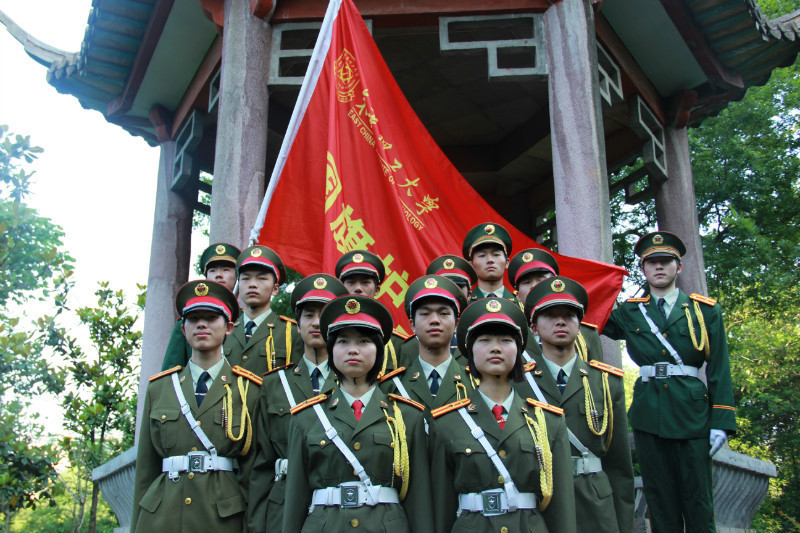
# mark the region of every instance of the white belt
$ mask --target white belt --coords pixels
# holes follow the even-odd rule
[[[572,456],[573,472],[573,476],[586,475],[602,471],[602,463],[599,457],[594,456],[585,458],[577,456]]]
[[[697,367],[682,365],[677,365],[664,362],[661,362],[654,365],[640,366],[640,374],[642,382],[646,382],[652,379],[665,379],[674,376],[687,376],[697,378],[699,370]]]
[[[281,479],[286,476],[288,468],[288,459],[282,458],[278,458],[275,463],[275,481],[279,481]]]
[[[360,482],[347,482],[335,487],[330,487],[314,490],[310,507],[309,514],[314,506],[339,506],[343,508],[358,507],[369,505],[368,500],[368,494],[365,485]],[[396,489],[388,487],[376,486],[372,486],[373,489],[377,489],[377,504],[388,504],[399,503],[399,497]]]
[[[231,458],[212,455],[204,451],[198,451],[196,452],[191,452],[186,455],[166,457],[162,459],[162,472],[169,472],[168,477],[173,480],[178,480],[180,472],[204,473],[208,471],[234,471],[234,459]]]
[[[476,493],[459,494],[459,502],[458,517],[464,511],[481,513],[485,516],[495,516],[504,514],[509,511],[508,498],[505,490],[499,488]],[[517,509],[537,509],[537,496],[533,493],[517,493]]]

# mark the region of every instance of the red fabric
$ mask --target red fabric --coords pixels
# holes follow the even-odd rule
[[[492,413],[493,413],[502,431],[505,425],[505,421],[502,416],[503,412],[503,407],[500,405],[495,405],[492,409]]]
[[[385,63],[352,1],[344,0],[333,25],[331,43],[318,80],[273,193],[257,242],[275,250],[287,265],[304,275],[316,272],[332,272],[341,254],[356,249],[367,249],[382,258],[388,272],[378,297],[393,314],[395,325],[408,334],[410,328],[403,309],[403,296],[409,284],[424,273],[429,262],[442,254],[458,254],[467,231],[481,222],[499,223],[510,231],[514,250],[541,246],[508,223],[469,185],[440,150],[410,106]],[[578,280],[589,292],[591,304],[585,320],[603,327],[627,272],[613,265],[556,255],[562,275]]]
[[[363,402],[360,400],[355,400],[352,405],[354,411],[354,415],[357,421],[360,421],[362,414]]]

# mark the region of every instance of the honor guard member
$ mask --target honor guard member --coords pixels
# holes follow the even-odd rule
[[[579,355],[577,341],[581,320],[588,307],[588,296],[583,286],[570,278],[554,277],[540,282],[526,295],[525,308],[533,332],[540,337],[542,351],[534,355],[534,363],[526,366],[526,381],[515,385],[519,392],[564,409],[571,448],[578,531],[590,531],[598,533],[632,533],[634,513],[634,481],[626,414],[623,370],[599,361],[584,361]]]
[[[302,355],[302,342],[298,336],[295,321],[287,317],[276,315],[271,308],[271,300],[278,292],[280,285],[286,281],[286,272],[280,257],[268,247],[257,245],[245,249],[237,258],[238,285],[240,298],[244,304],[244,311],[240,321],[236,324],[224,347],[224,354],[232,365],[239,365],[260,376],[265,372],[290,363]]]
[[[330,395],[322,394],[298,404],[292,411],[288,449],[289,468],[287,474],[283,533],[355,531],[405,533],[430,531],[432,511],[431,485],[422,405],[400,396],[384,394],[376,385],[384,354],[383,345],[391,336],[392,320],[389,312],[378,300],[362,295],[348,295],[331,300],[322,311],[319,328],[326,339],[332,369],[340,384]]]
[[[536,248],[529,248],[519,252],[512,257],[508,269],[508,280],[517,292],[517,297],[524,311],[524,304],[529,293],[536,285],[542,281],[559,275],[559,266],[554,256],[545,250]],[[582,321],[576,342],[576,346],[579,355],[583,361],[594,360],[603,361],[603,352],[599,334],[595,325]],[[541,354],[542,350],[537,335],[530,333],[525,356],[527,360],[529,354]]]
[[[200,264],[206,279],[226,286],[229,290],[234,291],[236,282],[236,259],[240,253],[239,249],[232,245],[225,243],[215,243],[207,247],[201,255]],[[185,366],[191,356],[191,349],[182,331],[182,320],[178,319],[171,334],[162,365],[162,371],[178,365]]]
[[[472,303],[462,314],[457,329],[460,350],[467,355],[471,372],[480,382],[477,391],[470,398],[457,401],[433,411],[431,476],[435,498],[434,530],[438,533],[468,531],[481,532],[545,532],[574,533],[576,511],[572,483],[572,465],[565,421],[560,408],[515,393],[511,382],[523,379],[524,372],[521,355],[528,331],[524,314],[516,303],[502,298],[486,298]]]
[[[686,252],[685,246],[676,235],[660,231],[647,234],[637,242],[634,251],[641,259],[641,266],[649,286],[649,294],[641,298],[631,298],[614,309],[602,333],[613,339],[624,339],[630,357],[640,368],[640,377],[635,384],[629,414],[653,528],[658,533],[678,531],[715,532],[712,484],[711,456],[716,453],[736,428],[727,340],[720,307],[714,299],[697,294],[687,295],[676,287],[676,279],[682,269],[681,258]],[[698,378],[699,368],[705,363],[708,386]]]
[[[460,288],[443,276],[427,275],[416,280],[409,286],[405,296],[405,310],[409,318],[409,323],[418,340],[418,352],[407,368],[403,366],[380,379],[384,389],[419,402],[431,410],[470,396],[474,389],[469,375],[463,366],[456,362],[450,352],[450,342],[455,333],[460,312],[467,307],[467,300]]]
[[[377,298],[382,283],[386,274],[385,267],[380,257],[371,252],[363,250],[358,250],[345,253],[340,257],[335,267],[335,275],[344,285],[350,294],[361,295]],[[390,341],[385,344],[385,356],[383,360],[382,374],[393,370],[399,366],[403,345],[411,336],[394,329]]]
[[[176,308],[183,319],[182,329],[192,349],[191,357],[186,367],[177,366],[151,377],[146,393],[137,454],[131,532],[146,533],[166,531],[192,533],[204,531],[242,533],[246,531],[245,514],[249,475],[254,459],[253,438],[258,412],[258,400],[261,378],[238,366],[232,367],[222,355],[222,345],[239,313],[236,297],[223,285],[204,280],[189,282],[180,289],[176,298]]]
[[[504,286],[505,271],[509,263],[509,255],[512,249],[512,240],[507,230],[498,224],[492,223],[484,223],[476,226],[468,232],[462,246],[462,253],[464,258],[470,261],[476,272],[478,280],[470,297],[470,302],[487,297],[501,297],[517,302],[516,296]]]
[[[330,369],[327,347],[320,329],[320,315],[324,304],[337,297],[347,295],[348,291],[338,279],[327,274],[314,274],[298,282],[291,294],[291,305],[297,319],[298,331],[303,342],[304,354],[297,362],[273,370],[264,375],[260,398],[256,461],[251,476],[248,518],[250,533],[281,531],[285,498],[285,479],[287,468],[289,424],[291,419],[290,410],[298,404],[323,392],[329,394],[336,384],[335,375]]]

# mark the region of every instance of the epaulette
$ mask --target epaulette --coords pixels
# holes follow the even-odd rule
[[[595,324],[590,323],[582,321],[581,324],[582,325],[583,325],[596,330],[598,329],[598,326]]]
[[[407,367],[399,367],[380,378],[380,382],[382,383],[400,374],[407,369],[405,368]]]
[[[696,293],[692,293],[689,297],[693,300],[712,306],[713,306],[717,303],[716,299],[708,297]]]
[[[536,366],[536,362],[535,361],[531,361],[531,362],[526,363],[522,366],[525,372],[529,372],[533,370]]]
[[[285,321],[291,322],[292,323],[296,325],[297,324],[296,319],[295,319],[281,315],[278,316]]]
[[[406,343],[410,342],[417,338],[416,335],[411,335],[403,342]]]
[[[391,332],[395,335],[399,337],[405,341],[409,340],[413,335],[408,334],[404,333],[396,328]]]
[[[558,415],[563,416],[564,410],[553,405],[545,403],[529,398],[526,398],[527,402],[531,405],[550,411]]]
[[[645,296],[647,297],[637,298],[630,298],[625,301],[628,303],[645,303],[649,301],[650,299],[650,295]]]
[[[421,411],[425,411],[425,406],[422,404],[406,397],[390,393],[386,396],[396,401],[400,401],[417,408]]]
[[[181,370],[182,366],[178,365],[166,370],[165,370],[150,377],[149,380],[151,382],[164,376],[171,374],[180,370]]]
[[[290,413],[293,415],[306,408],[326,400],[328,396],[324,394],[320,394],[299,403],[294,407],[290,409]]]
[[[240,366],[237,365],[232,367],[233,373],[242,377],[246,378],[260,386],[262,383],[262,378],[258,376],[254,373]]]
[[[466,406],[470,404],[471,400],[468,398],[464,398],[451,403],[450,403],[438,408],[431,411],[431,415],[435,418],[447,413]]]
[[[286,369],[291,367],[295,365],[297,363],[289,363],[289,364],[275,368],[269,371],[263,373],[262,376],[266,376],[270,374],[272,374],[280,370]]]
[[[593,360],[589,362],[590,366],[614,375],[620,377],[624,377],[625,373],[624,370],[609,364],[602,362]]]

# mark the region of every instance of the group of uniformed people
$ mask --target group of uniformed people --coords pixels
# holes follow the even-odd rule
[[[241,252],[229,243],[211,244],[200,258],[206,279],[187,283],[176,296],[177,320],[160,373],[150,378],[141,422],[131,531],[288,532],[376,531],[381,532],[632,532],[634,489],[622,369],[604,363],[597,327],[581,322],[590,304],[585,287],[561,275],[555,257],[543,249],[529,248],[512,255],[511,237],[501,225],[488,223],[475,226],[465,238],[462,254],[434,258],[424,275],[409,285],[404,301],[413,337],[398,334],[388,310],[376,298],[386,271],[379,257],[365,250],[348,251],[336,264],[334,275],[317,273],[298,281],[290,296],[296,320],[274,314],[269,303],[287,277],[281,258],[267,246],[252,246]],[[603,334],[627,340],[628,352],[642,370],[635,387],[631,418],[654,532],[714,531],[710,458],[735,428],[727,347],[718,305],[708,297],[686,295],[674,287],[684,246],[675,235],[657,231],[643,237],[635,248],[650,286],[648,297],[630,299],[615,309]],[[707,361],[708,386],[699,379],[697,370]],[[515,293],[504,287],[506,276]]]

